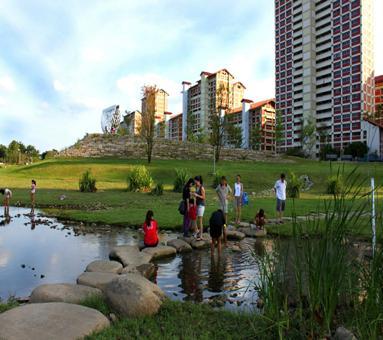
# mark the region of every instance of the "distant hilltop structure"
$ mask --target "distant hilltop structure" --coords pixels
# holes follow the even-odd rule
[[[176,141],[206,142],[210,132],[210,120],[211,114],[217,114],[231,125],[230,131],[225,132],[224,145],[228,147],[275,152],[275,130],[276,124],[275,99],[271,98],[257,102],[244,98],[246,88],[244,84],[236,79],[230,71],[224,68],[213,73],[205,71],[200,72],[200,77],[194,85],[186,81],[182,81],[182,109],[176,113],[170,112],[168,108],[168,101],[169,95],[165,89],[158,88],[155,97],[155,137]],[[137,110],[130,111],[126,110],[121,119],[119,115],[119,106],[115,105],[103,110],[103,133],[115,133],[119,130],[123,134],[133,136],[139,136],[142,122],[142,112],[146,112],[147,98],[143,97],[141,101],[141,111]]]

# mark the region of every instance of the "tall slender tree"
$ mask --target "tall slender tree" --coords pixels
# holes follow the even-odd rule
[[[278,110],[276,110],[275,115],[275,153],[278,153],[280,144],[284,139],[283,126],[282,117],[282,113]]]
[[[145,105],[143,108],[141,125],[140,130],[140,134],[142,138],[146,144],[146,150],[147,160],[150,164],[152,160],[152,154],[155,141],[155,99],[158,89],[156,85],[147,85],[142,88],[142,93],[145,100]]]

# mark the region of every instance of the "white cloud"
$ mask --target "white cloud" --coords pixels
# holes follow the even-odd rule
[[[58,92],[65,92],[66,90],[65,86],[58,80],[56,78],[53,82],[54,89]]]
[[[6,75],[1,77],[0,78],[0,90],[2,90],[8,92],[13,92],[16,90],[16,86],[14,80],[10,76]]]

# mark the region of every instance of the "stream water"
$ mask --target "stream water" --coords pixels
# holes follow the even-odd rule
[[[28,296],[37,285],[48,283],[75,282],[77,277],[83,272],[87,264],[97,259],[107,259],[112,246],[125,244],[136,244],[142,235],[134,230],[116,228],[99,230],[95,230],[90,233],[84,233],[69,225],[64,225],[55,219],[43,217],[38,213],[34,219],[26,215],[28,211],[22,208],[11,208],[11,220],[0,219],[0,299],[5,300],[11,296],[21,297]],[[195,251],[156,262],[157,272],[154,280],[171,299],[207,302],[228,308],[252,308],[255,304],[257,297],[254,286],[258,276],[257,266],[250,252],[263,252],[268,247],[272,246],[271,241],[257,241],[246,239],[238,243],[230,242],[220,258],[212,259],[208,249]],[[176,237],[176,234],[161,233],[161,241]],[[239,246],[243,251],[238,251]]]

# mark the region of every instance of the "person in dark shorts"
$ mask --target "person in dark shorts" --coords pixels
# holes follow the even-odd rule
[[[211,254],[213,257],[215,247],[217,246],[219,256],[221,253],[221,242],[223,230],[223,228],[225,224],[225,217],[224,212],[220,209],[212,213],[209,223],[210,228],[211,244]]]
[[[286,195],[287,183],[285,178],[285,174],[282,173],[279,180],[277,180],[274,186],[274,190],[276,197],[276,207],[277,215],[279,223],[283,224],[283,214],[285,210],[286,200]]]

